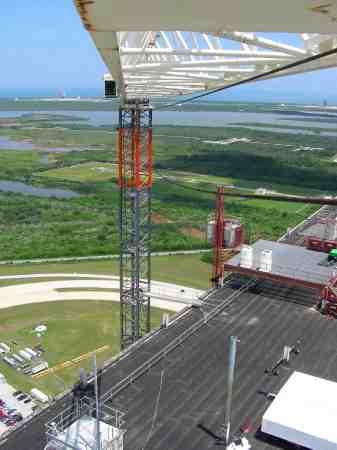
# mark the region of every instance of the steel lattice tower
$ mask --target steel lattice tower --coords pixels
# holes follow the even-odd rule
[[[118,183],[120,191],[119,220],[120,260],[120,331],[121,347],[125,348],[150,331],[150,294],[151,272],[150,249],[151,227],[151,198],[152,176],[152,110],[147,99],[129,99],[119,108],[118,153]]]

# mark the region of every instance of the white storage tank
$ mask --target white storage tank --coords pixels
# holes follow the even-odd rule
[[[214,236],[215,222],[214,220],[207,222],[207,229],[206,233],[207,241],[213,243]]]
[[[332,221],[327,223],[328,239],[329,240],[336,240],[337,238],[337,218],[333,220]]]
[[[226,223],[225,227],[224,238],[226,246],[226,247],[230,248],[233,246],[235,239],[235,229],[237,226],[238,225],[231,223],[233,222],[228,222],[230,223]]]
[[[35,388],[33,388],[30,392],[31,397],[32,397],[37,400],[43,403],[47,403],[49,401],[49,397],[41,391]]]
[[[271,272],[272,268],[272,251],[270,250],[263,250],[260,255],[260,270],[266,272]]]
[[[252,246],[244,245],[241,250],[240,255],[240,266],[244,268],[252,268],[253,264],[253,250]]]

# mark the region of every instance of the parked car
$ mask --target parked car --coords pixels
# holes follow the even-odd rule
[[[22,394],[17,397],[18,400],[21,401],[27,398],[27,395],[22,393]]]
[[[28,397],[25,401],[24,399],[24,403],[26,404],[31,402],[31,398]]]
[[[16,423],[16,421],[12,419],[11,419],[7,421],[6,424],[8,426],[14,426]]]
[[[18,412],[12,416],[11,417],[18,422],[23,420],[23,417],[21,413]]]
[[[14,396],[16,397],[22,394],[22,391],[20,390],[18,390],[14,392],[13,395]]]

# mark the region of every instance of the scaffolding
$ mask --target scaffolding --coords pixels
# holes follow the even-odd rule
[[[123,443],[125,431],[124,427],[124,413],[116,409],[111,406],[111,398],[107,398],[104,402],[100,404],[99,419],[101,427],[100,441],[98,445],[95,433],[95,424],[97,420],[97,411],[94,399],[83,397],[72,405],[66,408],[62,411],[45,425],[47,442],[44,450],[97,450],[98,446],[103,450],[123,450]]]
[[[129,99],[119,108],[119,123],[117,149],[118,169],[118,183],[120,194],[119,217],[120,267],[120,336],[122,349],[133,343],[150,331],[150,296],[151,270],[150,251],[151,229],[151,198],[152,176],[152,110],[147,99]]]

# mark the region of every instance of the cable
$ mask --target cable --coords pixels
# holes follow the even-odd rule
[[[161,372],[160,386],[159,389],[156,401],[154,412],[152,419],[152,423],[146,440],[143,448],[141,449],[143,450],[147,447],[148,443],[152,437],[153,431],[157,417],[158,414],[159,404],[160,399],[162,390],[163,380],[165,370],[163,369]]]
[[[176,106],[186,103],[191,102],[209,95],[219,92],[241,85],[254,81],[256,81],[275,74],[297,67],[332,55],[337,54],[337,48],[333,48],[333,49],[314,55],[308,57],[285,65],[253,76],[230,84],[219,87],[214,89],[183,100],[178,101],[173,103],[167,104],[157,108],[158,110]]]

